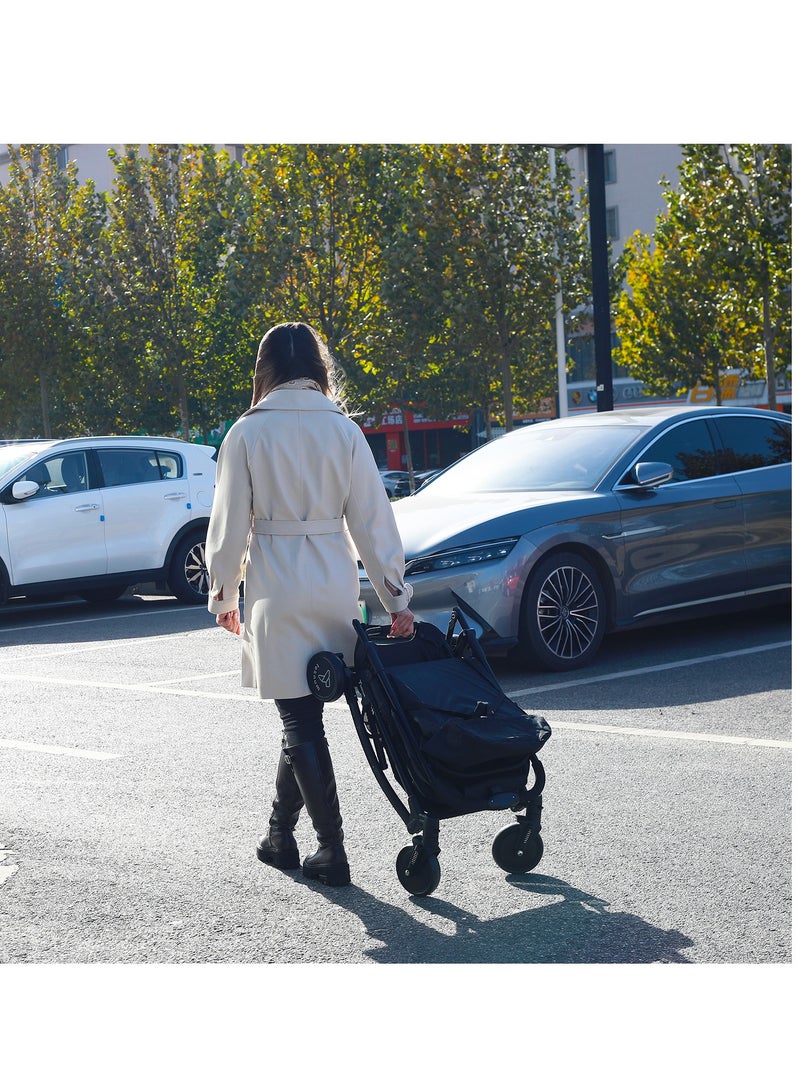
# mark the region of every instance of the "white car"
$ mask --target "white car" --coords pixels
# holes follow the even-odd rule
[[[404,479],[408,483],[408,472],[404,470],[380,470],[380,475],[382,480],[388,497],[393,498],[395,494],[395,488],[398,482]]]
[[[208,578],[205,562],[205,540],[214,494],[216,469],[215,448],[163,437],[116,436],[54,440],[26,440],[0,444],[0,603],[14,597],[73,593],[91,602],[113,601],[134,584],[153,583],[189,605],[207,602]]]

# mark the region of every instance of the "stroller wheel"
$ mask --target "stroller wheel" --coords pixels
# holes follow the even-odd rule
[[[411,895],[424,896],[431,894],[439,884],[441,876],[441,871],[439,863],[436,857],[430,856],[423,852],[418,852],[415,861],[413,860],[416,850],[414,846],[407,846],[399,852],[396,863],[396,870],[400,883]]]
[[[345,687],[345,667],[342,655],[326,651],[322,651],[312,656],[307,666],[307,681],[313,695],[323,702],[335,701],[343,694]]]
[[[539,833],[534,831],[527,823],[516,822],[500,830],[492,843],[492,855],[495,862],[500,868],[512,874],[524,874],[535,868],[542,858],[544,849],[542,838]]]

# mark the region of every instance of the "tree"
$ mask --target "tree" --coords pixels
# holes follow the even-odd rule
[[[627,285],[616,303],[617,361],[657,392],[690,388],[699,383],[715,387],[718,403],[722,402],[721,373],[728,368],[740,368],[748,374],[766,376],[771,387],[770,404],[775,405],[773,370],[786,371],[790,365],[789,339],[782,331],[791,327],[789,213],[791,197],[790,149],[783,145],[685,145],[678,189],[665,185],[666,212],[657,218],[653,240],[639,233],[629,240],[622,260]]]
[[[585,246],[570,211],[569,179],[562,161],[554,186],[550,177],[547,149],[537,145],[422,145],[412,151],[418,163],[411,186],[399,186],[400,199],[408,201],[405,213],[395,216],[393,237],[387,251],[389,309],[407,340],[427,357],[419,374],[435,402],[454,411],[480,406],[489,421],[499,403],[507,431],[513,427],[514,408],[528,408],[532,401],[554,393],[556,376],[554,314],[557,275],[560,271],[566,292],[577,301],[586,285]]]
[[[157,411],[141,423],[153,427],[153,416],[161,419],[163,429],[176,408],[184,438],[189,438],[193,418],[204,430],[220,418],[241,410],[230,394],[244,383],[240,347],[246,302],[242,301],[238,268],[242,228],[237,212],[241,179],[238,167],[210,145],[151,145],[145,158],[136,146],[126,146],[123,155],[113,154],[117,174],[110,203],[108,284],[116,309],[116,339],[132,348],[139,367],[138,386],[146,419],[148,407]]]
[[[0,188],[0,292],[4,301],[0,318],[0,390],[3,396],[0,417],[4,431],[52,436],[53,430],[68,429],[74,418],[71,399],[81,368],[85,343],[83,322],[86,304],[96,285],[98,250],[104,215],[103,201],[90,182],[80,186],[74,164],[59,167],[57,145],[24,145],[10,148],[10,175],[8,183]]]
[[[251,332],[254,342],[274,323],[287,320],[306,321],[319,331],[342,369],[348,394],[361,398],[370,392],[374,370],[369,357],[382,321],[380,215],[384,150],[379,145],[272,145],[247,145],[244,158],[244,173],[249,193],[248,260],[253,276],[253,304],[251,310]]]

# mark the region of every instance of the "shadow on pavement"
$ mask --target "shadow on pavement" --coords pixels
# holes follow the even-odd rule
[[[523,895],[556,896],[561,900],[492,920],[482,920],[471,913],[436,897],[408,899],[429,912],[432,918],[451,923],[445,935],[434,923],[426,925],[402,909],[380,900],[357,886],[337,889],[308,885],[335,904],[359,917],[375,946],[365,950],[368,957],[379,963],[485,963],[500,964],[523,963],[600,964],[690,963],[682,951],[693,946],[691,939],[677,930],[662,930],[627,912],[607,912],[607,902],[546,874],[506,877]]]
[[[213,619],[204,606],[187,606],[172,598],[144,598],[129,594],[112,603],[95,605],[74,598],[56,602],[9,604],[0,606],[0,647],[13,647],[21,643],[31,646],[41,643],[51,645],[63,643],[76,644],[88,642],[126,640],[136,635],[170,635],[193,631],[214,629]]]

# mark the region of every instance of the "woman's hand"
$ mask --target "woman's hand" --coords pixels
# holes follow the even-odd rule
[[[405,637],[413,635],[414,628],[414,615],[409,609],[405,609],[397,613],[391,613],[392,624],[389,633],[389,637]]]
[[[216,623],[228,631],[236,635],[240,635],[241,631],[240,616],[240,610],[237,608],[234,610],[216,615]]]

